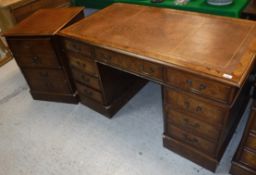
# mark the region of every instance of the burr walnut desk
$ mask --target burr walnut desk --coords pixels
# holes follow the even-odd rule
[[[123,105],[125,101],[145,83],[142,79],[153,81],[162,85],[164,120],[164,126],[163,143],[165,147],[193,161],[204,167],[214,171],[247,104],[250,84],[247,80],[254,67],[256,46],[256,23],[249,21],[174,10],[117,3],[110,6],[97,13],[66,28],[58,33],[62,38],[62,46],[71,67],[80,98],[82,103],[110,117]]]

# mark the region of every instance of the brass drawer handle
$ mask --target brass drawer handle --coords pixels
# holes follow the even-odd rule
[[[195,128],[195,129],[200,128],[200,124],[196,123],[192,123],[189,119],[185,118],[183,120],[186,124],[187,125],[190,127]]]
[[[182,134],[182,135],[185,140],[185,141],[189,142],[193,144],[195,144],[199,143],[198,139],[189,137],[189,135],[187,134]]]
[[[82,80],[88,83],[90,82],[90,78],[86,77],[83,75],[81,75]]]
[[[40,62],[40,60],[38,56],[34,56],[33,58],[32,56],[32,63],[35,64],[39,64]]]
[[[86,64],[79,62],[81,61],[76,61],[76,64],[81,67],[85,68],[86,66]]]
[[[101,60],[105,62],[108,62],[113,58],[109,55],[107,55],[103,53],[99,53],[101,54],[99,56]]]
[[[197,106],[195,111],[197,112],[201,112],[202,110],[203,109],[199,106]]]
[[[202,85],[201,83],[198,89],[200,91],[201,91],[207,88],[207,85],[202,83]]]
[[[94,94],[92,92],[85,89],[83,90],[85,91],[83,91],[85,95],[90,97]]]
[[[197,89],[192,87],[193,83],[193,80],[186,80],[186,85],[187,83],[190,88],[190,90],[195,92],[199,93],[207,88],[207,85],[203,83],[201,83]]]
[[[145,74],[146,75],[150,75],[154,73],[155,72],[153,68],[151,67],[150,66],[148,70],[145,70],[145,66],[142,64],[140,67],[141,73]]]

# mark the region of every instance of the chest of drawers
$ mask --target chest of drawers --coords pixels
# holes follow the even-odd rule
[[[256,103],[254,102],[249,119],[243,135],[242,140],[239,146],[236,154],[233,160],[231,170],[231,174],[234,175],[255,175],[256,173]]]
[[[31,95],[34,99],[65,102],[74,103],[78,103],[75,87],[68,68],[68,64],[63,54],[59,45],[59,39],[55,34],[62,28],[75,22],[83,17],[83,8],[61,8],[57,9],[48,9],[40,10],[16,26],[5,33],[6,38],[10,48],[30,88]],[[49,21],[53,21],[56,23],[49,23]]]

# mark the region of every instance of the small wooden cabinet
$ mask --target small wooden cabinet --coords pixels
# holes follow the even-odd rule
[[[256,102],[254,102],[249,119],[241,142],[237,152],[232,163],[231,172],[232,175],[255,175],[256,173]]]
[[[48,9],[40,10],[10,30],[5,33],[6,38],[10,48],[18,64],[28,83],[32,95],[34,99],[65,102],[76,103],[78,102],[75,88],[71,76],[71,74],[68,68],[68,64],[61,50],[58,37],[55,34],[62,28],[75,22],[83,17],[83,8],[61,8],[57,9]],[[55,21],[53,23],[49,21]]]

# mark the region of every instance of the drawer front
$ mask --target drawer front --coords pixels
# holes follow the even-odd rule
[[[223,124],[224,119],[228,110],[229,109],[222,108],[218,106],[208,103],[192,96],[189,96],[176,91],[168,88],[165,88],[165,100],[167,104],[170,104],[171,108],[175,108],[192,114],[201,118],[203,117],[206,122],[219,125]]]
[[[86,57],[82,58],[80,55],[68,53],[67,56],[68,56],[70,65],[75,68],[81,71],[94,76],[98,76],[96,63],[94,61],[87,58]]]
[[[204,137],[208,139],[217,140],[219,136],[220,129],[214,127],[208,124],[204,123],[199,120],[197,120],[188,115],[178,112],[177,112],[173,110],[169,110],[167,113],[167,118],[168,122],[183,129],[187,131]]]
[[[191,147],[195,148],[200,151],[203,152],[207,153],[209,155],[214,155],[216,145],[215,144],[201,138],[193,135],[190,133],[180,129],[172,125],[167,125],[167,132],[169,133],[166,133],[167,135],[184,143],[191,146]]]
[[[255,135],[251,133],[250,133],[248,137],[245,145],[249,148],[254,149],[256,153],[256,136],[256,135]]]
[[[66,94],[71,92],[70,85],[69,87],[69,82],[64,74],[64,72],[63,71],[55,70],[51,70],[43,69],[33,70],[23,69],[23,71],[32,91],[46,92],[53,93],[57,93]]]
[[[33,0],[33,1],[29,3],[25,3],[27,4],[17,8],[15,8],[12,10],[12,14],[13,14],[17,22],[19,22],[23,20],[24,19],[29,16],[36,11],[43,8],[57,7],[62,6],[66,4],[67,5],[68,0],[56,0],[52,1],[46,0]]]
[[[166,81],[172,86],[180,88],[189,91],[193,93],[198,94],[209,97],[209,98],[217,100],[226,103],[230,104],[232,101],[235,95],[235,89],[231,87],[218,82],[205,79],[195,75],[172,69],[168,69],[167,72]]]
[[[95,54],[96,58],[105,63],[113,65],[129,71],[135,72],[143,76],[144,76],[160,81],[162,81],[163,77],[163,69],[161,65],[154,63],[135,58],[125,55],[106,50],[105,49],[95,48]]]
[[[38,39],[22,40],[16,39],[18,40],[12,39],[8,39],[8,44],[9,44],[15,58],[21,67],[41,67],[52,68],[56,68],[60,67],[60,64],[54,51],[51,43],[50,38],[44,39],[46,38],[42,39]]]
[[[72,69],[72,72],[74,79],[89,86],[98,90],[102,89],[100,87],[99,80],[96,78],[88,75],[82,72],[75,69]]]
[[[251,168],[256,169],[256,154],[246,149],[244,149],[242,153],[240,161],[245,164],[250,166]]]
[[[76,83],[76,86],[79,94],[83,94],[82,95],[94,100],[99,102],[103,104],[103,101],[102,94],[90,88],[79,83]]]
[[[78,41],[70,40],[63,40],[64,46],[66,50],[68,50],[81,54],[85,56],[90,57],[92,56],[92,50],[90,46],[86,44],[82,43]]]

